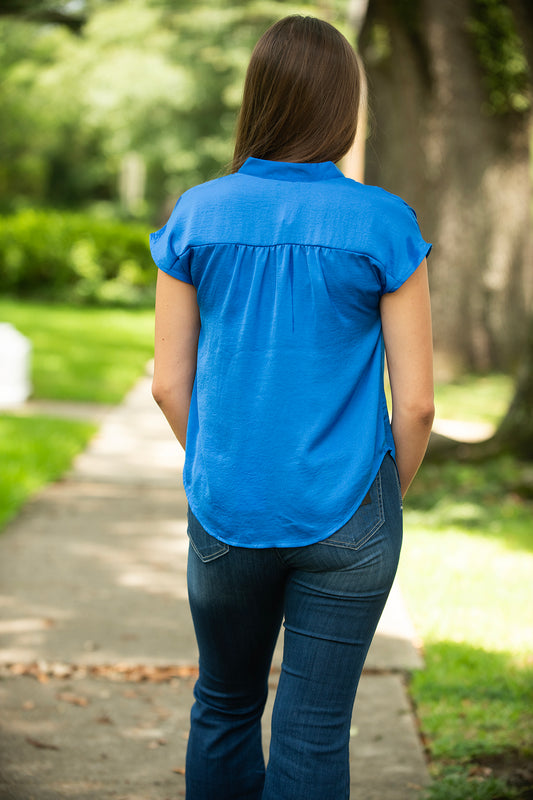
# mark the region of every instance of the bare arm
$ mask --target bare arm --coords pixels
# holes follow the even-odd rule
[[[431,316],[426,259],[413,274],[395,293],[385,294],[381,300],[381,316],[392,397],[392,429],[396,451],[396,458],[403,495],[405,494],[417,471],[423,458],[428,442],[434,415]]]
[[[192,392],[196,371],[198,338],[200,329],[200,321],[195,288],[191,285],[178,280],[159,270],[158,274],[156,294],[154,368],[152,390],[154,398],[162,410],[180,444],[185,448],[187,424]]]

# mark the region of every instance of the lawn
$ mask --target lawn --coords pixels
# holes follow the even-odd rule
[[[38,399],[100,403],[118,403],[142,373],[153,352],[153,312],[146,310],[131,310],[76,307],[0,300],[0,320],[10,322],[30,339],[33,345],[32,368],[33,396]],[[69,467],[75,457],[86,445],[97,427],[89,422],[1,413],[0,421],[0,528],[12,517],[26,500],[45,484],[60,477]]]
[[[488,423],[496,425],[503,416],[509,405],[513,389],[513,382],[510,376],[502,374],[492,374],[488,375],[470,375],[449,383],[437,383],[435,387],[435,396],[436,416],[443,419],[458,420],[465,422]]]
[[[456,464],[424,465],[406,499],[404,547],[400,569],[400,580],[415,626],[423,641],[426,668],[412,677],[410,689],[430,757],[435,780],[429,796],[434,800],[499,800],[532,796],[533,774],[530,766],[533,756],[533,619],[531,615],[531,576],[533,572],[533,500],[533,466],[504,457],[474,465]]]
[[[0,321],[10,322],[32,341],[33,349],[33,363],[32,376],[35,398],[103,403],[118,403],[142,372],[153,353],[153,312],[149,310],[133,310],[49,305],[25,302],[0,300]]]
[[[38,416],[24,417],[2,414],[0,418],[0,529],[12,518],[27,499],[44,485],[61,477],[70,466],[75,455],[83,449],[96,430],[96,426],[88,422],[50,418]]]

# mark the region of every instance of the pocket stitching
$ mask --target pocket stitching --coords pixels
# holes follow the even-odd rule
[[[363,538],[352,544],[343,542],[333,541],[329,541],[329,538],[318,543],[325,545],[347,549],[358,550],[368,542],[385,522],[384,514],[382,490],[381,475],[381,470],[376,477],[376,488],[378,511],[377,510],[378,517],[376,523],[370,530],[363,534]],[[358,508],[355,513],[357,513]]]
[[[188,518],[187,535],[191,546],[194,550],[196,554],[203,563],[208,563],[229,552],[229,545],[217,539],[206,531],[198,520],[189,507],[188,512]],[[202,554],[195,542],[191,533],[191,521],[193,520],[203,533],[216,543],[211,545],[208,553]],[[213,550],[213,546],[216,548]]]
[[[199,550],[189,534],[188,535],[189,541],[192,547],[197,555],[203,563],[207,563],[214,560],[219,557],[225,554],[229,551],[229,545],[220,542],[221,546],[215,552],[211,552],[207,555],[203,555]]]

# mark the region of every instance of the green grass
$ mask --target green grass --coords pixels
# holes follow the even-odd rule
[[[132,386],[153,354],[153,312],[149,310],[134,310],[91,308],[0,300],[0,320],[10,322],[31,340],[33,346],[32,371],[34,398],[70,401],[87,401],[99,403],[118,403]]]
[[[19,417],[3,413],[0,417],[0,528],[13,517],[24,502],[47,483],[60,477],[69,467],[75,455],[83,449],[97,428],[92,423],[43,417]]]
[[[0,300],[0,320],[10,322],[29,338],[33,344],[32,367],[33,396],[37,399],[107,403],[118,403],[143,372],[145,365],[153,353],[153,312],[145,310],[128,310],[75,307],[27,302]],[[6,523],[32,494],[47,483],[57,479],[68,469],[75,455],[83,449],[97,427],[90,423],[37,416],[20,417],[4,413],[0,418],[0,527]]]
[[[513,381],[511,377],[503,374],[466,376],[454,382],[443,384],[435,384],[435,396],[436,416],[443,419],[458,420],[468,422],[480,422],[497,424],[507,409],[511,399],[513,388]]]
[[[514,386],[513,379],[508,375],[495,373],[487,375],[469,375],[449,383],[435,383],[435,398],[436,418],[466,422],[488,423],[496,426],[505,413],[510,403]],[[390,387],[386,379],[385,388],[389,410],[391,405]]]
[[[406,500],[404,548],[399,577],[415,626],[424,643],[425,669],[413,675],[410,687],[432,763],[436,781],[428,794],[434,800],[499,800],[524,796],[513,782],[520,769],[533,758],[533,660],[530,653],[533,634],[531,579],[533,572],[533,503],[530,495],[533,484],[533,467],[506,457],[475,465],[460,464],[424,465]]]
[[[504,780],[492,776],[480,777],[474,773],[465,777],[464,770],[450,768],[438,783],[434,784],[427,796],[429,800],[519,800],[525,796],[519,793],[517,789],[511,786]]]

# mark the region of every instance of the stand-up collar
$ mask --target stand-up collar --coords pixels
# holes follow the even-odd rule
[[[267,179],[301,182],[322,181],[344,177],[342,173],[332,161],[317,163],[300,163],[273,161],[249,157],[238,171],[239,173]]]

